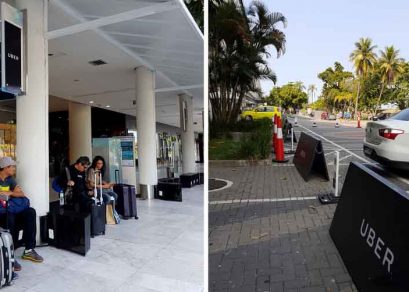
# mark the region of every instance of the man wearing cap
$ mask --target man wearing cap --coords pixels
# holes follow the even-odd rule
[[[89,158],[85,156],[80,156],[73,165],[68,166],[68,169],[70,178],[67,177],[67,173],[66,169],[63,170],[57,181],[58,185],[62,187],[65,191],[67,187],[72,187],[73,195],[73,203],[79,203],[80,209],[83,211],[88,211],[89,204],[91,199],[88,195],[88,190],[86,184],[86,170],[89,166],[90,162]]]
[[[13,236],[13,240],[15,243],[18,239],[18,232],[14,229],[21,226],[23,230],[23,239],[25,247],[22,257],[22,259],[29,260],[35,262],[43,262],[43,258],[35,252],[36,236],[36,211],[31,206],[18,213],[7,212],[7,224],[6,228],[8,228]],[[24,197],[26,196],[21,187],[18,185],[13,177],[16,172],[16,163],[11,157],[4,157],[0,159],[0,195],[11,197]],[[17,271],[21,270],[21,265],[15,260],[14,266],[14,270]]]

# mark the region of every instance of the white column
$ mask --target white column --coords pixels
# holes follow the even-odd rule
[[[91,107],[87,105],[71,102],[69,104],[69,152],[70,162],[73,163],[81,156],[88,156],[91,161],[92,159],[92,136],[91,113]]]
[[[136,75],[136,113],[138,153],[139,181],[141,189],[141,198],[153,198],[153,188],[157,183],[157,170],[156,137],[155,97],[154,91],[155,85],[155,77],[154,72],[144,67],[139,67],[135,69]]]
[[[181,132],[182,146],[182,169],[183,173],[190,173],[195,172],[195,145],[193,125],[193,102],[192,97],[184,94],[179,95],[180,117]],[[182,120],[185,119],[185,122]]]
[[[31,205],[36,211],[38,216],[46,215],[49,209],[49,154],[48,135],[49,131],[48,120],[48,41],[45,36],[48,28],[47,20],[48,16],[48,1],[44,0],[34,0],[30,1],[18,0],[15,3],[18,9],[27,9],[27,31],[26,35],[27,53],[27,78],[26,95],[22,96],[17,96],[16,100],[17,132],[17,147],[16,151],[17,161],[17,181],[29,198]],[[37,232],[37,240],[39,237],[39,232]],[[37,230],[39,230],[39,224],[37,224]]]

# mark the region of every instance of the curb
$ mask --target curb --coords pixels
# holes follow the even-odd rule
[[[209,167],[236,167],[257,166],[272,166],[272,161],[270,157],[269,159],[259,160],[209,160],[208,163]]]

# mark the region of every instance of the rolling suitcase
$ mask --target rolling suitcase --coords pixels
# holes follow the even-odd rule
[[[96,235],[105,235],[106,213],[106,207],[103,201],[102,190],[102,179],[100,171],[99,173],[100,183],[99,194],[97,188],[96,183],[97,171],[94,174],[94,202],[90,205],[91,221],[91,237],[94,237]]]
[[[0,288],[6,286],[11,285],[13,277],[14,257],[14,249],[12,235],[6,230],[0,228],[0,258],[1,262],[0,269]]]
[[[115,193],[117,193],[118,197],[118,201],[116,207],[116,209],[121,216],[125,219],[133,218],[138,219],[137,213],[136,198],[135,186],[124,184],[118,183],[118,177],[116,173],[120,171],[115,171],[115,181],[116,183],[113,188]]]

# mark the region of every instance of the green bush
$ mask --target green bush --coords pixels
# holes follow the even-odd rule
[[[209,145],[209,159],[263,159],[268,158],[271,150],[271,143],[272,125],[271,121],[267,119],[251,121],[242,121],[229,125],[216,125],[213,123],[210,127],[211,129]],[[246,132],[251,134],[249,135],[243,135],[241,138],[239,143],[234,143],[231,139],[231,134],[228,132]]]
[[[262,120],[255,123],[256,129],[252,133],[250,137],[241,138],[243,139],[240,142],[239,152],[241,157],[248,159],[263,159],[268,158],[271,150],[271,135],[272,129],[271,122],[267,120]]]

